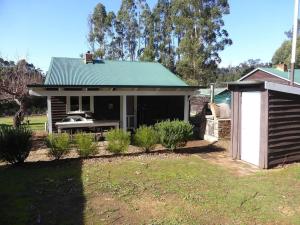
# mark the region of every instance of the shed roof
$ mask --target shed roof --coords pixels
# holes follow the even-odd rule
[[[290,71],[285,72],[275,68],[262,67],[258,67],[241,78],[240,77],[239,81],[245,80],[244,79],[252,74],[258,70],[262,71],[267,73],[285,80],[289,80],[289,75]],[[300,86],[300,69],[295,69],[295,73],[294,78],[295,83],[299,84]]]
[[[238,91],[242,92],[247,91],[252,91],[256,90],[257,91],[270,90],[284,93],[288,93],[298,95],[300,95],[300,88],[295,86],[282,84],[266,81],[240,81],[236,82],[229,82],[228,85],[228,89],[232,91]]]
[[[103,60],[97,60],[93,63],[85,64],[81,58],[69,58],[53,57],[46,78],[44,85],[55,86],[55,85],[60,86],[95,86],[99,85],[108,86],[112,85],[121,86],[145,86],[188,87],[186,83],[159,63],[153,62],[142,62]]]

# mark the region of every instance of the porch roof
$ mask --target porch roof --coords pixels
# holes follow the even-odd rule
[[[108,60],[94,60],[94,63],[85,64],[81,58],[73,58],[53,57],[45,81],[44,86],[161,86],[184,87],[189,86],[177,76],[162,65],[158,63],[154,62],[120,61]]]

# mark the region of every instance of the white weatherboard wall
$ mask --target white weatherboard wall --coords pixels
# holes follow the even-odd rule
[[[252,164],[259,166],[260,141],[260,127],[261,105],[261,92],[242,92],[241,107],[241,160],[245,161]]]

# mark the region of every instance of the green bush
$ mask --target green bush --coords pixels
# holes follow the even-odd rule
[[[185,146],[186,142],[192,137],[193,133],[193,126],[189,123],[183,121],[175,120],[173,121],[167,120],[162,122],[155,124],[155,128],[157,131],[160,139],[160,143],[165,147],[171,150],[175,150],[176,148]]]
[[[149,152],[149,151],[154,149],[156,145],[159,141],[158,135],[155,129],[152,127],[141,126],[141,127],[137,129],[135,134],[134,137],[134,142],[137,146],[142,148],[145,152]]]
[[[64,155],[68,154],[70,150],[69,147],[70,143],[70,139],[69,134],[65,133],[61,133],[59,134],[49,134],[46,140],[47,145],[49,149],[48,155],[58,160],[59,159],[63,157]]]
[[[107,135],[107,137],[108,145],[107,150],[113,153],[118,154],[127,151],[130,143],[130,133],[119,129],[114,129],[110,131],[109,131]]]
[[[14,128],[9,126],[5,126],[0,128],[0,160],[8,162],[12,164],[18,164],[23,163],[28,156],[32,146],[32,133],[30,129],[26,127],[24,127]]]
[[[77,133],[75,136],[74,141],[76,145],[78,155],[82,157],[86,157],[91,156],[97,154],[97,146],[95,142],[94,141],[94,136],[93,134],[85,133]]]

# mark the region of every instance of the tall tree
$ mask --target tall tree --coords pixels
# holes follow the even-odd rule
[[[171,0],[158,0],[158,1],[153,10],[154,30],[155,31],[154,36],[154,45],[156,49],[156,56],[159,62],[164,65],[172,71],[174,71],[175,58],[174,53],[175,55],[174,47],[172,43],[173,25],[171,15]]]
[[[216,72],[217,66],[221,60],[219,56],[219,51],[222,51],[226,45],[232,44],[228,34],[224,28],[223,15],[229,13],[229,9],[228,0],[158,0],[152,10],[147,3],[147,0],[122,0],[120,8],[115,16],[113,13],[107,14],[103,5],[99,3],[96,7],[90,19],[90,33],[89,37],[90,43],[96,43],[99,47],[100,55],[110,59],[153,61],[157,61],[161,63],[172,71],[175,72],[191,83],[197,83],[206,84],[216,79]]]
[[[106,40],[107,36],[111,36],[111,33],[112,21],[114,18],[114,14],[115,13],[111,12],[107,14],[104,4],[98,3],[94,9],[93,13],[90,15],[89,20],[89,28],[90,30],[88,36],[88,42],[90,43],[92,50],[95,54],[97,56],[101,58],[105,57],[106,51]]]
[[[122,0],[121,6],[118,12],[117,18],[119,23],[120,28],[124,32],[122,32],[124,39],[123,39],[126,56],[127,59],[128,57],[131,61],[135,60],[136,54],[137,45],[137,41],[139,36],[139,30],[137,16],[137,6],[135,1],[133,0]]]
[[[177,51],[180,55],[180,59],[177,64],[176,67],[177,72],[182,75],[186,79],[190,79],[197,80],[201,84],[207,84],[215,79],[216,74],[215,73],[217,66],[221,61],[220,57],[218,52],[224,50],[225,45],[231,45],[232,43],[227,31],[222,27],[224,26],[223,15],[229,13],[229,5],[227,0],[174,0],[172,4],[173,17],[175,26],[181,27],[182,28],[180,40]]]
[[[141,8],[142,11],[140,16],[140,20],[139,22],[141,31],[140,34],[144,46],[139,48],[138,53],[139,56],[141,61],[154,61],[155,59],[154,35],[154,25],[153,14],[148,4],[144,3]]]
[[[272,58],[272,61],[273,65],[284,63],[290,66],[291,58],[292,40],[287,40],[282,43],[282,44],[275,52]],[[300,68],[300,45],[298,45],[296,51],[296,62],[295,66],[296,68]],[[298,44],[300,40],[300,39],[298,36]]]
[[[17,64],[11,64],[7,66],[0,66],[0,90],[1,100],[5,99],[7,101],[13,101],[17,103],[19,107],[18,111],[14,117],[14,126],[16,127],[20,126],[24,118],[25,107],[25,103],[26,99],[29,95],[27,85],[32,84],[40,84],[43,82],[43,78],[42,74],[40,70],[35,68],[33,65],[28,63],[24,60],[20,60]]]

